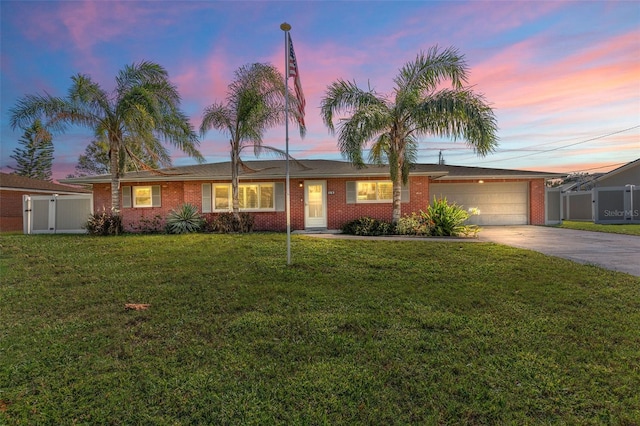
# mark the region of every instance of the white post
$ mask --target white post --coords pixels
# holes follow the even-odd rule
[[[30,195],[23,195],[23,234],[32,234],[32,201]]]
[[[291,265],[291,235],[290,212],[290,187],[289,164],[289,132],[288,117],[289,103],[288,90],[289,68],[289,38],[288,36],[291,26],[285,22],[280,25],[280,29],[284,32],[285,36],[285,127],[286,135],[285,140],[286,166],[285,164],[286,174],[285,195],[286,199],[285,201],[287,236],[287,265]]]

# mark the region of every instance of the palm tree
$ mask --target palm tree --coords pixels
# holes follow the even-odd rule
[[[395,86],[393,95],[389,97],[377,93],[370,88],[366,90],[360,89],[356,83],[339,79],[329,86],[321,103],[321,115],[331,134],[335,134],[334,116],[342,117],[338,125],[338,145],[342,154],[358,167],[364,167],[362,150],[370,144],[369,161],[378,164],[388,163],[393,184],[393,222],[397,223],[401,215],[401,185],[407,183],[411,166],[415,163],[420,139],[428,135],[457,139],[462,137],[478,155],[483,156],[493,151],[497,145],[497,123],[492,110],[481,95],[464,86],[467,81],[467,63],[454,47],[439,51],[436,46],[423,53],[418,54],[415,60],[404,65],[394,80]],[[451,87],[443,87],[447,81]]]
[[[217,102],[209,106],[204,110],[200,133],[203,138],[209,129],[216,129],[228,134],[230,146],[232,182],[232,207],[234,216],[239,220],[239,167],[243,164],[239,154],[246,148],[253,148],[254,155],[258,156],[265,150],[281,156],[286,155],[283,151],[275,148],[263,145],[263,136],[267,129],[285,123],[285,88],[284,77],[275,67],[269,64],[256,63],[240,67],[235,73],[235,80],[229,84],[226,103]],[[289,107],[290,121],[294,122],[298,114],[297,101],[293,94],[289,93]],[[300,136],[304,136],[305,130],[304,126],[299,126]]]
[[[169,154],[163,143],[167,142],[200,161],[204,159],[197,149],[198,139],[185,114],[179,109],[180,97],[176,87],[169,82],[167,72],[161,65],[145,61],[127,66],[117,74],[115,91],[109,93],[87,75],[78,74],[72,77],[72,84],[65,99],[48,95],[28,95],[18,100],[17,106],[11,109],[11,126],[15,128],[42,116],[46,117],[51,128],[63,132],[67,125],[77,125],[91,128],[99,140],[104,139],[108,141],[111,179],[112,210],[120,211],[119,187],[121,172],[121,158],[124,154],[141,169],[150,169],[135,152],[131,144],[141,148],[145,155],[162,163],[167,161]]]

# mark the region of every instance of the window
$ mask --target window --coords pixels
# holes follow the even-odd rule
[[[240,184],[238,190],[239,206],[240,210],[276,210],[275,190],[273,189],[278,185],[273,183],[252,183],[248,184]],[[232,189],[230,184],[203,184],[203,211],[207,212],[206,203],[209,202],[207,195],[211,185],[213,194],[213,211],[228,211],[232,209]]]
[[[146,187],[133,187],[133,207],[152,207],[152,190],[150,185]]]
[[[239,185],[239,205],[240,209],[256,209],[260,208],[258,197],[259,185]]]
[[[159,185],[155,185],[151,186],[122,186],[122,202],[123,208],[139,208],[160,207],[161,203],[161,191]]]
[[[367,203],[391,203],[393,200],[393,183],[388,180],[383,181],[346,181],[346,204]],[[409,185],[403,185],[401,189],[401,203],[409,202]]]
[[[230,185],[216,185],[214,188],[214,210],[227,210],[231,208],[231,202],[230,204],[231,196],[231,189]]]
[[[362,181],[357,183],[357,202],[390,202],[393,198],[393,186],[391,181]]]

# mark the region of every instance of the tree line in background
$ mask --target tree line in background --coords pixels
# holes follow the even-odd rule
[[[321,117],[331,134],[337,134],[339,151],[355,166],[364,167],[363,149],[370,147],[369,162],[389,165],[393,189],[393,224],[401,218],[400,201],[401,184],[407,182],[412,165],[416,162],[418,146],[422,138],[429,135],[464,140],[481,157],[493,151],[497,145],[497,123],[493,111],[482,95],[467,87],[468,67],[463,55],[453,48],[441,50],[434,46],[403,66],[394,80],[393,94],[379,94],[373,88],[361,89],[355,82],[339,79],[329,85],[321,102]],[[42,119],[46,120],[46,128],[58,132],[64,131],[67,125],[78,125],[90,128],[96,135],[80,157],[76,170],[77,175],[111,173],[112,210],[120,211],[119,182],[123,173],[133,170],[151,170],[172,165],[166,145],[173,145],[200,162],[205,161],[198,150],[199,141],[186,116],[180,109],[180,97],[176,87],[169,82],[167,71],[161,66],[149,61],[127,66],[116,75],[116,88],[109,93],[88,76],[80,74],[72,77],[72,84],[65,98],[48,95],[28,95],[20,99],[11,111],[12,128],[27,128]],[[273,65],[256,63],[240,67],[229,85],[225,102],[215,102],[204,110],[200,134],[202,138],[209,129],[217,129],[228,135],[232,170],[232,192],[233,214],[237,217],[239,213],[238,192],[238,167],[243,164],[240,156],[243,150],[251,147],[256,157],[265,151],[285,156],[281,150],[263,145],[263,135],[270,128],[284,124],[286,108],[285,95],[289,100],[289,120],[298,126],[302,138],[306,129],[300,125],[301,108],[294,94],[285,94],[285,79]],[[28,157],[20,153],[17,157]]]

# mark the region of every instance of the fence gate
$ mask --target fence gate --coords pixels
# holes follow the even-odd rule
[[[87,231],[83,227],[87,222],[89,215],[93,213],[93,194],[64,195],[54,195],[49,196],[47,195],[23,195],[23,231],[25,234],[70,233],[84,233]]]
[[[610,187],[594,188],[594,219],[595,223],[608,224],[640,223],[640,187],[633,185],[627,185],[623,187]]]
[[[593,221],[593,204],[592,200],[593,194],[591,190],[589,191],[576,191],[568,192],[563,194],[563,213],[562,220],[588,221]]]
[[[562,193],[560,188],[545,188],[545,225],[556,225],[562,223]]]

